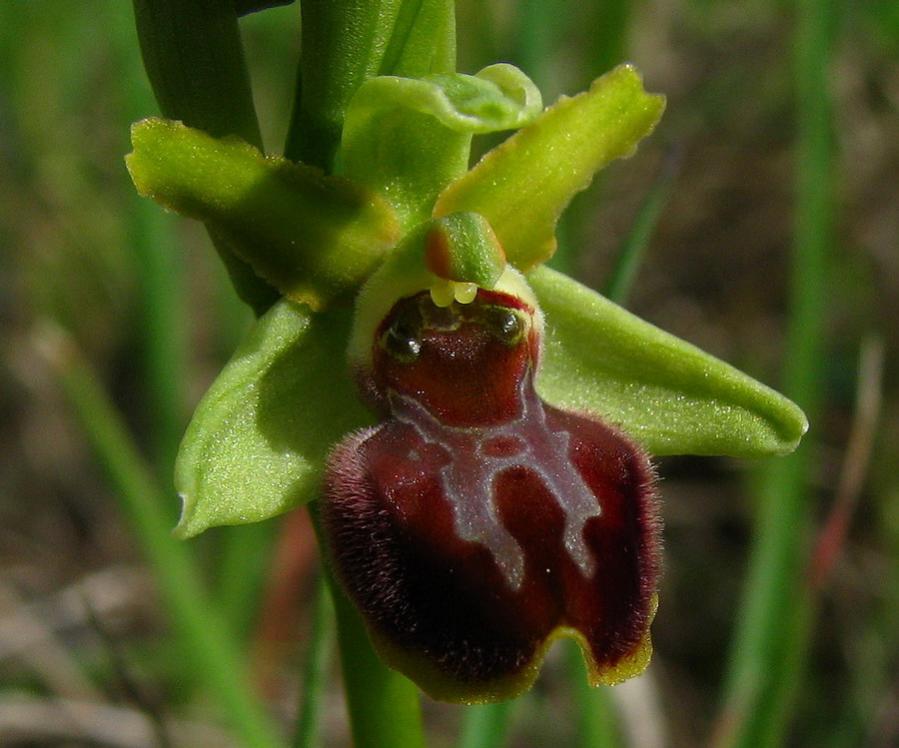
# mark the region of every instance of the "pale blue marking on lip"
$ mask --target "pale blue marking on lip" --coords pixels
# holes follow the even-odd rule
[[[594,559],[584,540],[583,531],[587,520],[602,515],[596,498],[571,460],[569,452],[570,435],[569,431],[554,431],[549,428],[542,402],[535,393],[529,373],[519,381],[520,412],[514,419],[494,426],[462,427],[448,426],[440,421],[417,400],[391,391],[388,396],[392,414],[398,421],[410,425],[424,441],[439,445],[451,456],[451,461],[440,468],[441,483],[453,512],[455,528],[462,540],[479,543],[488,549],[512,589],[518,592],[524,580],[525,560],[521,546],[498,518],[494,497],[495,480],[507,469],[522,468],[538,475],[565,515],[564,544],[569,555],[586,577],[594,573]],[[491,455],[483,448],[490,440],[514,437],[522,446],[516,454],[504,456]]]

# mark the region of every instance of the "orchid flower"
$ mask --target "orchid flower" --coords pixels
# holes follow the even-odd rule
[[[128,165],[138,190],[171,209],[207,222],[223,245],[280,293],[210,388],[194,414],[177,459],[176,484],[184,505],[177,533],[186,539],[216,525],[256,522],[318,499],[326,554],[335,576],[362,614],[374,645],[385,660],[436,698],[467,703],[507,698],[529,688],[553,639],[571,636],[582,646],[592,683],[616,683],[646,668],[661,564],[658,500],[650,454],[765,456],[793,451],[808,424],[796,405],[748,376],[640,319],[576,281],[543,265],[554,253],[556,221],[571,199],[608,161],[629,155],[660,119],[665,100],[645,92],[635,68],[624,64],[598,79],[589,90],[544,109],[539,91],[519,69],[501,63],[471,75],[377,76],[366,79],[348,99],[333,173],[262,153],[236,138],[217,139],[173,121],[150,118],[135,125]],[[469,169],[472,136],[501,131],[515,132]]]

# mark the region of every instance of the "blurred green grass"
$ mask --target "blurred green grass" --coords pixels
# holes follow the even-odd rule
[[[0,442],[7,456],[0,471],[0,578],[28,600],[40,600],[92,571],[142,562],[116,496],[104,483],[52,380],[33,351],[34,324],[48,317],[67,330],[103,381],[164,488],[178,437],[194,404],[248,324],[202,231],[135,197],[123,165],[130,121],[157,111],[141,67],[128,4],[107,0],[87,4],[33,0],[0,5],[0,308],[3,326]],[[685,154],[631,290],[631,309],[775,385],[789,357],[789,252],[793,238],[797,122],[794,74],[795,4],[770,0],[653,2],[461,2],[459,6],[460,69],[468,72],[500,59],[518,63],[541,84],[547,101],[577,90],[623,56],[639,65],[650,89],[668,94],[668,111],[656,135],[630,160],[617,163],[579,201],[563,236],[565,264],[592,286],[603,288],[671,143]],[[868,331],[880,332],[887,346],[884,404],[872,465],[847,547],[823,595],[786,742],[798,746],[889,745],[890,711],[899,708],[899,380],[896,376],[899,305],[899,184],[894,176],[899,166],[899,11],[894,1],[833,3],[832,132],[836,165],[832,249],[823,272],[826,283],[818,417],[813,423],[804,478],[812,530],[824,521],[840,473],[852,415],[859,340]],[[759,504],[757,488],[743,466],[726,460],[665,460],[666,574],[655,635],[654,681],[661,692],[661,721],[673,747],[705,742],[716,714]],[[274,528],[225,528],[194,544],[207,589],[221,605],[235,640],[248,646]],[[296,8],[287,6],[246,17],[242,27],[265,145],[277,151],[286,131],[298,44]],[[207,708],[176,654],[147,657],[146,651],[166,650],[166,624],[151,606],[113,633],[126,660],[167,712],[206,718]],[[566,683],[564,658],[556,658],[524,708],[512,711],[507,744],[526,746],[564,739],[575,745],[575,694]],[[72,636],[71,657],[113,701],[125,698],[115,678],[104,678],[104,651],[87,628]],[[0,683],[40,696],[54,692],[19,656],[0,658]],[[459,709],[429,704],[427,712],[433,745],[449,745],[458,727]],[[279,667],[281,710],[290,713],[299,667],[295,648]],[[326,713],[322,729],[332,745],[341,745],[346,729]],[[174,518],[178,501],[171,491],[162,513]],[[338,699],[332,676],[325,701]]]

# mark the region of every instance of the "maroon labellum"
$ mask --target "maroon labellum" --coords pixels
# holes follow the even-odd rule
[[[583,647],[593,682],[615,683],[643,670],[650,654],[648,630],[654,611],[660,559],[652,469],[646,455],[624,436],[594,416],[563,411],[542,402],[533,386],[541,347],[535,309],[512,294],[479,290],[473,303],[437,307],[427,292],[398,301],[376,332],[369,371],[361,373],[362,387],[385,417],[383,424],[346,437],[329,459],[323,518],[335,569],[348,594],[361,611],[381,655],[435,697],[459,701],[485,701],[511,696],[527,688],[535,677],[545,649],[558,634],[574,636]]]

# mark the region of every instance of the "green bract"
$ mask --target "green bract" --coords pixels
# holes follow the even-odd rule
[[[128,165],[140,192],[175,210],[201,219],[227,239],[234,252],[287,297],[266,313],[202,400],[185,437],[177,464],[177,486],[185,502],[179,533],[187,537],[214,525],[258,521],[317,497],[327,451],[343,434],[372,420],[356,399],[347,358],[352,315],[337,302],[358,293],[352,362],[363,366],[375,330],[397,299],[428,289],[438,305],[470,295],[476,287],[508,289],[538,301],[545,317],[545,344],[537,387],[547,404],[598,414],[657,454],[691,453],[759,456],[792,451],[807,427],[803,413],[788,400],[724,363],[642,321],[591,290],[540,265],[553,253],[555,224],[568,202],[609,160],[629,155],[660,118],[665,100],[646,93],[634,68],[624,65],[597,80],[586,93],[562,100],[540,113],[540,96],[525,75],[508,65],[491,66],[472,77],[449,73],[442,65],[419,78],[360,74],[353,94],[334,101],[334,122],[346,117],[333,162],[340,177],[262,154],[235,139],[218,140],[176,123],[153,119],[137,125]],[[505,129],[518,131],[468,171],[471,135]]]

